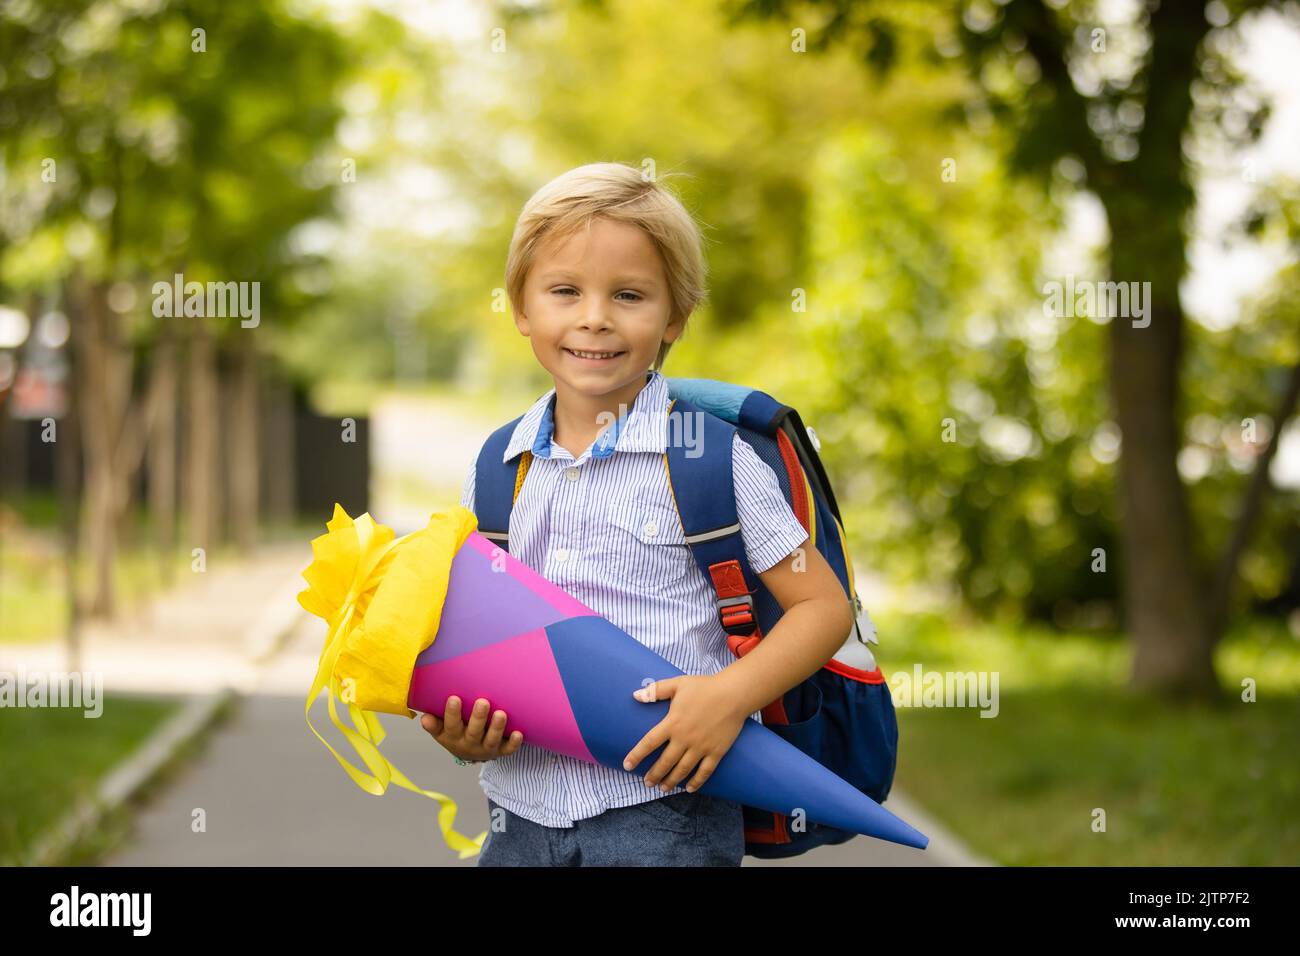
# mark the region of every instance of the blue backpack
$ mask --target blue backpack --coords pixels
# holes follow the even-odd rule
[[[885,801],[893,781],[897,755],[898,728],[890,691],[867,645],[879,642],[857,595],[838,506],[818,454],[819,443],[812,428],[805,428],[796,410],[755,389],[714,380],[669,378],[670,437],[664,460],[682,526],[696,563],[715,593],[720,622],[734,655],[743,656],[777,623],[784,611],[748,564],[737,515],[732,472],[733,434],[738,433],[775,472],[786,499],[814,545],[837,575],[855,612],[855,626],[842,648],[817,672],[761,709],[762,724],[845,779],[878,803]],[[504,452],[520,417],[496,430],[486,441],[477,460],[475,505],[479,531],[507,551],[510,514],[532,457],[527,449],[503,464]],[[844,843],[856,834],[759,808],[744,806],[746,853],[759,858],[789,858],[821,845]],[[683,441],[672,441],[671,416],[696,414],[703,431],[700,444],[709,452],[691,457]]]

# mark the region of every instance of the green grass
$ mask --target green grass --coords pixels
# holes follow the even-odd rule
[[[34,491],[26,490],[22,494],[12,495],[5,502],[5,507],[11,509],[23,525],[34,526],[58,530],[60,518],[60,506],[57,494],[46,491]]]
[[[0,642],[26,642],[51,638],[61,633],[67,622],[63,566],[55,560],[13,550],[13,545],[7,542],[0,556]]]
[[[1293,865],[1300,856],[1300,763],[1295,756],[1300,717],[1300,644],[1279,624],[1256,622],[1237,627],[1218,650],[1215,664],[1226,693],[1219,704],[1160,703],[1125,688],[1132,649],[1125,640],[984,627],[955,628],[936,618],[880,616],[880,658],[887,678],[919,661],[924,671],[998,671],[999,711],[995,718],[981,718],[976,708],[897,708],[901,727],[897,784],[982,855],[1009,865]],[[1256,681],[1258,702],[1241,702],[1240,681],[1248,676]],[[1094,832],[1094,810],[1105,810],[1105,832]]]
[[[90,797],[105,774],[137,748],[180,704],[176,701],[153,700],[107,695],[100,718],[85,718],[81,710],[66,708],[0,709],[0,752],[3,756],[4,772],[0,774],[0,862],[14,862],[29,850],[35,840],[82,799]]]

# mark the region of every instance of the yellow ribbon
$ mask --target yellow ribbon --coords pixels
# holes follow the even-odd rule
[[[399,538],[365,513],[354,521],[337,502],[326,533],[311,541],[314,559],[303,575],[309,586],[297,596],[301,606],[330,625],[304,710],[308,726],[360,788],[377,796],[385,793],[390,782],[439,802],[439,824],[444,841],[463,860],[480,852],[487,830],[472,839],[452,829],[458,807],[444,794],[418,787],[397,769],[378,748],[386,734],[376,715],[382,712],[414,718],[406,703],[415,659],[434,639],[445,599],[452,560],[477,523],[473,513],[459,506],[432,515],[426,527]],[[324,739],[312,724],[309,711],[321,690],[327,687],[330,719],[370,769],[369,775],[351,764]],[[345,704],[354,727],[344,726],[336,709],[335,698]]]

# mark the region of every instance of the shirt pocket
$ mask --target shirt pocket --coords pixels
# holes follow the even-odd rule
[[[600,548],[602,562],[609,570],[618,586],[640,593],[659,593],[679,585],[696,567],[676,512],[673,508],[644,502],[631,501],[611,505],[607,511],[608,531]]]

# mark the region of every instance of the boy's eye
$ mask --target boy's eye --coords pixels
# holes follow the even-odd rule
[[[629,290],[625,290],[617,294],[619,296],[631,296],[632,298],[624,301],[640,301],[642,297],[640,294]],[[553,290],[554,294],[565,294],[570,293],[577,294],[577,291],[571,287],[561,287]]]

